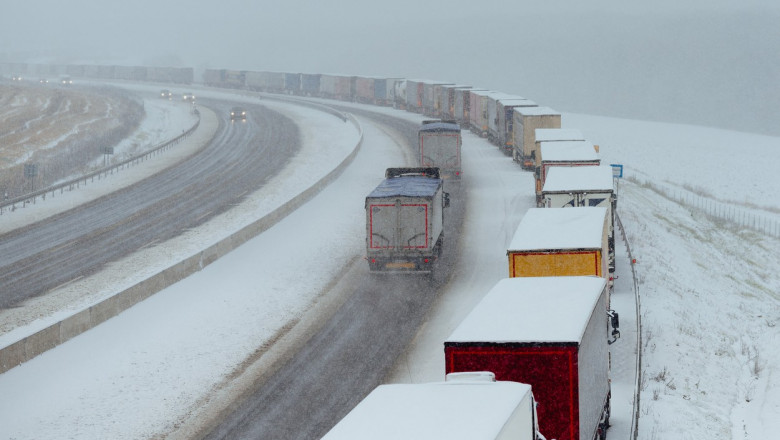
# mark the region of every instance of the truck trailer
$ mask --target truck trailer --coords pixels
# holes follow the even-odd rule
[[[609,344],[619,337],[617,314],[607,308],[607,289],[604,279],[595,277],[540,277],[536,278],[507,278],[499,281],[444,342],[446,373],[473,371],[491,371],[499,381],[514,381],[531,385],[536,399],[540,433],[546,438],[561,440],[583,440],[604,439],[609,425],[610,401]],[[614,329],[611,338],[608,332],[610,320]]]
[[[542,206],[549,208],[590,207],[603,207],[607,209],[607,217],[610,277],[614,276],[615,266],[614,214],[616,205],[612,168],[608,166],[583,166],[581,167],[552,167],[549,171],[542,192]]]
[[[536,102],[529,100],[516,100],[511,99],[507,100],[499,100],[496,104],[496,130],[495,134],[496,138],[493,142],[499,146],[505,154],[511,155],[514,147],[514,128],[513,130],[514,121],[513,117],[514,113],[514,108],[519,107],[537,107]]]
[[[530,208],[519,224],[507,250],[509,277],[582,276],[588,275],[609,278],[609,260],[607,207],[581,207],[568,209]]]
[[[536,144],[535,140],[536,130],[540,128],[555,129],[561,127],[561,113],[547,107],[519,107],[513,109],[513,137],[514,147],[512,151],[513,159],[517,163],[521,164],[524,169],[533,170],[538,163],[540,152],[536,150]]]
[[[444,382],[413,384],[390,384],[377,387],[342,419],[324,436],[322,440],[396,440],[400,439],[495,440],[542,440],[538,433],[534,398],[530,385],[506,381],[495,381],[494,374],[483,372],[470,373],[448,375]]]
[[[537,202],[541,195],[541,191],[546,181],[547,174],[552,167],[561,166],[571,167],[580,166],[596,166],[600,165],[600,158],[596,147],[590,141],[554,141],[552,142],[541,142],[538,144],[540,149],[539,154],[540,161],[539,165],[536,169],[536,184]]]
[[[440,169],[441,178],[452,178],[459,179],[461,175],[461,153],[462,139],[460,126],[453,120],[424,120],[418,131],[419,161],[421,167],[436,167]]]
[[[401,272],[412,273],[432,273],[435,262],[441,254],[444,239],[443,220],[443,212],[449,205],[449,194],[444,192],[439,168],[390,168],[386,170],[385,179],[365,198],[366,224],[366,241],[367,257],[370,272],[375,273]]]
[[[536,103],[521,96],[499,92],[495,92],[487,95],[487,101],[486,106],[487,116],[486,120],[487,124],[487,132],[486,136],[488,141],[502,148],[500,137],[506,138],[505,133],[502,137],[500,133],[506,129],[506,114],[502,116],[500,113],[506,113],[506,103],[515,103],[519,106],[532,107],[537,107]],[[511,119],[511,109],[509,117]]]

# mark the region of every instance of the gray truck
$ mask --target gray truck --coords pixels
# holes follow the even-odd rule
[[[414,273],[432,273],[435,262],[441,254],[444,239],[443,212],[449,205],[449,194],[444,192],[443,183],[437,167],[419,168],[387,168],[384,180],[365,198],[366,224],[366,249],[370,272],[377,273],[399,272]]]

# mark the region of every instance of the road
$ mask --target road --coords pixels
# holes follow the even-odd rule
[[[265,382],[242,402],[237,403],[233,411],[204,438],[211,439],[243,438],[310,439],[321,437],[356,404],[385,379],[396,360],[411,342],[449,278],[457,256],[458,240],[465,200],[458,183],[446,182],[445,188],[451,195],[451,206],[445,213],[445,229],[451,236],[445,236],[444,251],[433,277],[400,275],[393,276],[369,275],[366,270],[359,270],[346,282],[341,283],[346,291],[338,294],[347,299],[324,323],[317,333]],[[413,149],[416,136],[417,124],[350,108],[364,124],[373,124],[405,141],[401,148]],[[357,264],[366,265],[361,259]]]
[[[244,195],[262,186],[271,176],[275,175],[301,146],[295,122],[261,105],[245,105],[250,113],[247,122],[229,123],[227,116],[232,103],[214,100],[201,100],[199,104],[213,109],[220,117],[220,124],[213,141],[198,153],[166,172],[158,174],[129,187],[74,209],[0,236],[0,308],[13,307],[28,298],[44,294],[54,288],[70,281],[96,272],[104,265],[149,244],[166,240],[205,221],[240,201]]]

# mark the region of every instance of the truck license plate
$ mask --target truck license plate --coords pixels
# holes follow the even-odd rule
[[[388,263],[386,264],[386,268],[391,269],[414,269],[415,267],[415,263],[411,262],[395,262],[393,263]]]

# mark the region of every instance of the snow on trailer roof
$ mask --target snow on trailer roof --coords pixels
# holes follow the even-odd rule
[[[548,107],[540,106],[538,107],[529,107],[515,108],[514,111],[522,115],[527,116],[536,116],[557,115],[561,115],[561,113]]]
[[[430,197],[434,195],[442,183],[442,179],[422,176],[405,176],[401,177],[396,177],[388,178],[381,182],[367,197],[370,198],[387,198],[403,196],[410,197]]]
[[[589,318],[606,286],[606,278],[592,276],[562,276],[558,277],[519,277],[502,279],[492,288],[446,340],[447,343],[470,342],[520,343],[551,342],[555,343],[570,342],[581,343]],[[563,211],[567,209],[547,209]]]
[[[540,142],[541,159],[543,162],[556,161],[600,161],[599,154],[595,151],[594,145],[588,141],[560,141],[548,142]]]
[[[459,124],[452,122],[445,122],[441,121],[439,122],[432,122],[423,124],[419,129],[418,132],[462,132]]]
[[[550,167],[548,171],[542,192],[574,192],[597,191],[613,191],[614,186],[612,168],[608,166],[600,166],[554,167]]]
[[[503,92],[494,91],[489,93],[489,96],[494,99],[497,100],[501,101],[511,99],[527,99],[523,97],[518,95],[511,94]]]
[[[574,207],[564,209],[542,208],[530,208],[525,215],[518,226],[508,248],[508,252],[515,251],[532,251],[578,249],[601,249],[607,211],[606,207]]]
[[[536,142],[553,141],[574,141],[585,140],[583,134],[578,129],[561,129],[537,128],[535,131],[535,138]]]
[[[421,384],[399,384],[381,385],[376,388],[324,436],[322,440],[364,440],[431,439],[466,440],[494,440],[517,409],[525,403],[530,407],[531,385],[514,382],[456,381]]]
[[[537,107],[538,105],[537,103],[529,99],[521,98],[508,98],[502,99],[495,100],[506,107]]]

